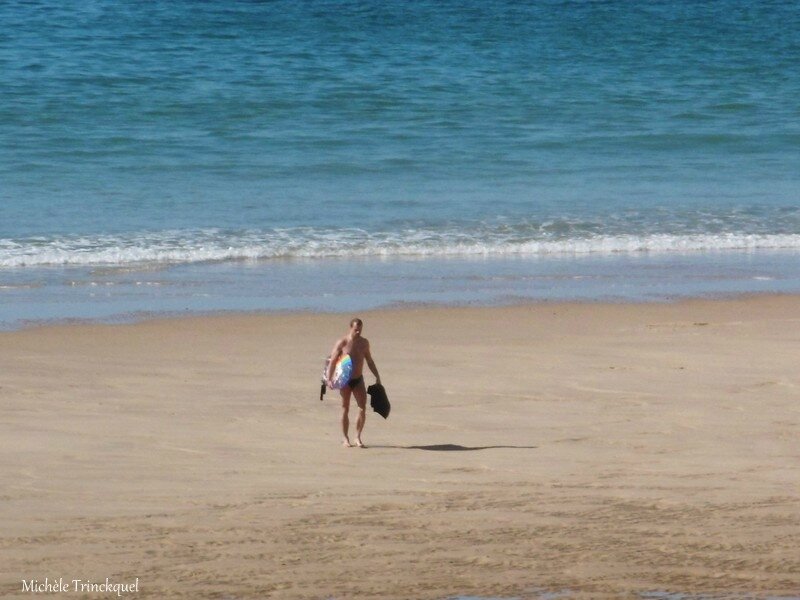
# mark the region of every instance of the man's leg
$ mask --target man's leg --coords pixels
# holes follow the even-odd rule
[[[351,447],[352,445],[349,439],[349,409],[351,393],[351,389],[347,386],[339,391],[342,398],[342,410],[341,423],[343,435],[343,440],[342,445],[346,447]]]
[[[356,400],[359,410],[356,425],[357,436],[356,437],[356,445],[361,448],[365,447],[361,439],[361,435],[366,419],[366,403],[367,395],[365,383],[362,381],[352,390]]]

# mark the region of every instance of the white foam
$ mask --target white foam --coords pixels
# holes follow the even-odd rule
[[[466,256],[525,256],[642,253],[690,253],[715,251],[800,250],[800,234],[753,234],[739,233],[699,234],[597,235],[559,239],[545,237],[529,239],[500,231],[438,230],[409,230],[393,233],[384,232],[372,233],[356,229],[332,231],[305,228],[293,230],[252,231],[233,234],[212,230],[152,233],[126,236],[68,237],[49,240],[37,239],[28,243],[23,240],[0,240],[0,268],[47,266],[76,266],[150,264],[183,264],[222,261],[341,257]]]

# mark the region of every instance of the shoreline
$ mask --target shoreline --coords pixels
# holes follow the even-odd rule
[[[776,298],[800,298],[800,292],[765,292],[713,293],[696,296],[675,296],[662,298],[636,299],[623,298],[613,299],[604,298],[590,299],[547,299],[525,298],[493,303],[469,302],[455,303],[435,302],[408,302],[398,301],[370,308],[349,310],[287,309],[254,309],[250,310],[220,309],[204,311],[158,311],[123,314],[94,318],[70,317],[24,321],[8,328],[0,328],[0,335],[47,328],[103,326],[108,327],[129,326],[152,322],[167,322],[198,319],[286,317],[303,316],[335,316],[427,310],[485,309],[489,310],[547,306],[657,306],[681,305],[687,303],[721,303]]]
[[[532,590],[570,590],[574,599],[630,597],[659,590],[687,594],[748,594],[757,598],[792,595],[800,586],[795,540],[800,536],[798,431],[796,347],[800,334],[800,295],[638,304],[542,303],[510,307],[417,308],[359,312],[393,407],[388,421],[368,410],[364,450],[339,447],[339,403],[331,391],[319,402],[319,373],[332,341],[344,331],[350,314],[233,315],[151,320],[129,325],[52,326],[0,333],[0,363],[5,416],[0,428],[0,486],[5,518],[0,530],[0,592],[22,599],[19,582],[49,576],[127,582],[139,577],[141,597],[189,598],[216,595],[302,599],[311,597],[439,600],[460,595],[538,597]]]
[[[8,272],[0,293],[4,307],[0,330],[11,330],[37,323],[52,323],[67,320],[112,323],[186,314],[245,313],[344,312],[422,305],[441,306],[502,306],[541,302],[658,302],[689,298],[718,298],[763,293],[800,294],[800,264],[795,253],[741,253],[733,252],[683,256],[597,256],[562,258],[476,258],[306,261],[301,263],[178,265],[158,271],[73,268]]]

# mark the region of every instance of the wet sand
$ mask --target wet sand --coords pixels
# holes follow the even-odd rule
[[[695,594],[800,596],[800,296],[764,296],[667,304],[540,304],[507,308],[429,308],[376,311],[360,314],[393,406],[388,421],[369,411],[363,438],[368,449],[341,448],[336,393],[319,402],[318,378],[325,352],[346,327],[349,315],[252,315],[153,320],[133,325],[65,325],[0,334],[0,596],[28,598],[22,580],[140,581],[136,598],[441,599],[457,595],[537,597],[544,591],[570,590],[570,598],[628,598],[655,591]],[[84,597],[71,591],[57,597]]]

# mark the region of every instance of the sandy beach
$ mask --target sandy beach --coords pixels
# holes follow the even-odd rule
[[[388,421],[369,411],[362,450],[341,448],[337,394],[318,400],[321,363],[335,338],[345,332],[350,315],[312,314],[219,316],[153,320],[131,325],[58,325],[0,334],[0,596],[14,598],[48,595],[23,591],[23,580],[138,582],[137,598],[442,599],[458,596],[506,597],[633,598],[656,592],[764,598],[800,596],[800,296],[762,296],[729,300],[698,300],[667,304],[540,304],[503,308],[408,308],[360,313],[393,408]],[[58,597],[116,597],[70,591]]]

